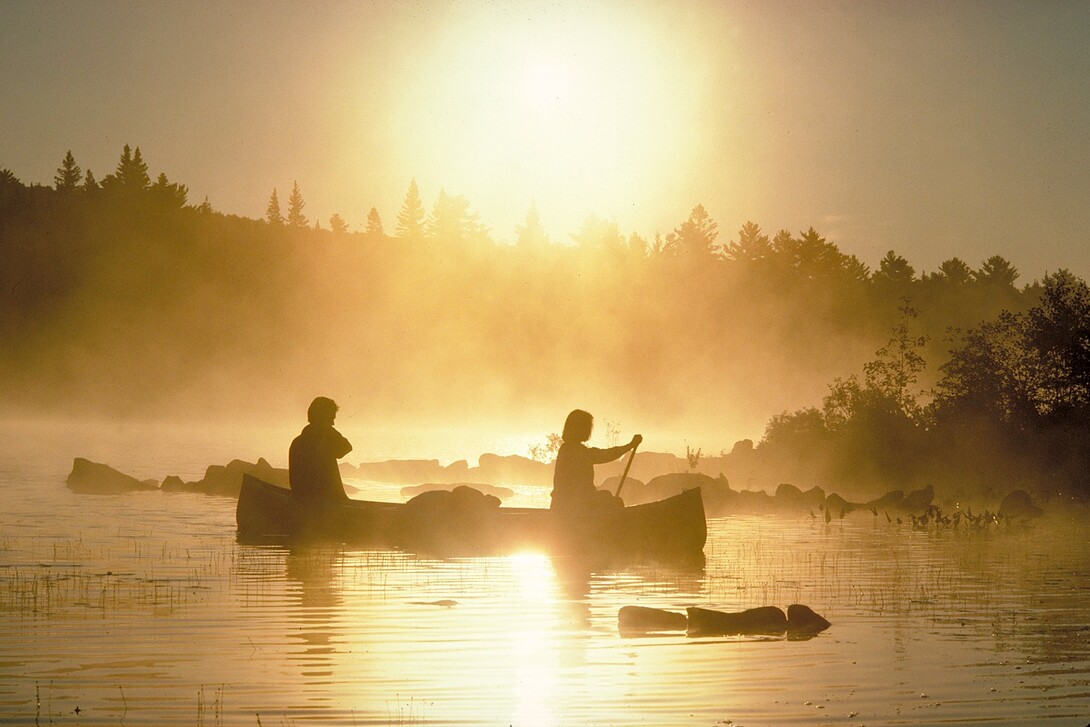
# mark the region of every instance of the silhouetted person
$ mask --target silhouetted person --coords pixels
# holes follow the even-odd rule
[[[289,482],[293,495],[308,504],[328,504],[349,500],[345,492],[337,461],[352,450],[352,444],[333,427],[338,408],[334,401],[325,397],[314,398],[308,409],[308,424],[292,442],[289,449]]]
[[[572,517],[585,517],[594,513],[622,507],[623,503],[609,492],[596,490],[594,483],[594,465],[612,461],[638,446],[642,439],[641,435],[636,434],[628,444],[605,449],[586,446],[585,442],[590,438],[593,427],[593,416],[582,410],[574,410],[567,416],[562,435],[563,443],[560,448],[555,462],[551,508],[561,514]]]

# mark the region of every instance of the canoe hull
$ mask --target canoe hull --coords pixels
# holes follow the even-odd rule
[[[624,508],[592,522],[561,522],[551,510],[539,508],[496,508],[454,512],[448,509],[418,509],[405,504],[355,501],[320,509],[301,507],[288,490],[248,475],[244,476],[236,513],[239,538],[246,541],[297,539],[321,539],[457,555],[511,552],[523,549],[649,555],[678,555],[702,553],[707,534],[705,514],[699,489],[690,490],[662,501]]]

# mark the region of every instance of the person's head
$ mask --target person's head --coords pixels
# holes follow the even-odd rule
[[[317,397],[312,402],[309,407],[307,412],[308,422],[315,424],[325,424],[332,425],[335,419],[338,410],[338,406],[332,399],[325,397]]]
[[[593,419],[592,415],[585,411],[577,409],[570,412],[565,422],[562,435],[562,439],[566,442],[585,442],[590,438],[593,427]]]

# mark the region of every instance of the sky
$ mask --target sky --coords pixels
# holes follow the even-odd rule
[[[498,240],[511,240],[533,203],[553,240],[565,243],[589,214],[616,220],[623,233],[667,234],[701,203],[719,224],[724,243],[749,219],[769,231],[815,229],[874,268],[891,248],[924,273],[956,255],[975,267],[995,253],[1018,266],[1024,283],[1063,266],[1090,278],[1090,2],[1028,2],[452,2],[57,2],[0,0],[0,164],[26,183],[49,184],[67,149],[99,178],[114,170],[123,145],[139,146],[151,172],[188,185],[191,204],[206,199],[221,212],[261,218],[274,187],[283,202],[297,181],[311,221],[339,214],[358,230],[374,206],[391,233],[409,181],[415,178],[428,209],[440,191],[464,196]]]

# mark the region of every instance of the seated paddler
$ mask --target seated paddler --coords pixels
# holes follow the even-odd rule
[[[308,505],[321,505],[341,503],[349,499],[345,492],[337,460],[352,451],[352,444],[333,427],[339,407],[331,398],[316,397],[307,409],[308,423],[292,442],[289,449],[289,483],[293,496]]]
[[[604,449],[586,446],[593,429],[593,416],[587,412],[578,409],[571,412],[566,419],[562,435],[562,444],[557,453],[554,470],[551,509],[567,517],[583,518],[623,507],[621,500],[607,491],[595,489],[594,481],[594,465],[610,462],[635,449],[642,441],[642,435],[636,434],[628,444]]]

